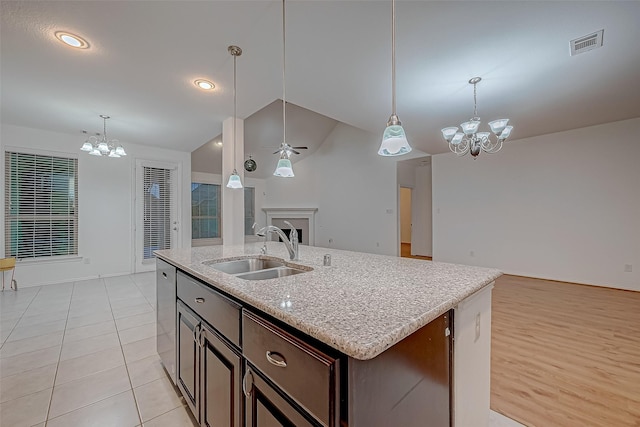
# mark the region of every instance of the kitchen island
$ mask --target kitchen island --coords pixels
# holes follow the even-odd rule
[[[202,330],[208,330],[236,355],[235,384],[242,371],[245,393],[229,402],[235,412],[227,418],[235,425],[285,425],[292,424],[365,427],[393,425],[414,426],[432,425],[485,426],[489,415],[490,284],[501,274],[498,270],[305,246],[300,246],[299,260],[291,261],[283,243],[268,242],[267,255],[260,255],[261,243],[229,247],[218,246],[159,251],[158,280],[167,280],[173,273],[178,296],[162,301],[158,293],[158,353],[168,348],[170,321],[161,327],[160,316],[177,301],[176,360],[181,358],[180,330],[192,334],[196,347],[203,348]],[[286,260],[289,265],[306,271],[300,274],[265,280],[248,280],[217,270],[216,263],[248,256]],[[300,350],[313,361],[320,360],[321,369],[295,373],[295,364],[286,365],[280,352],[265,351],[269,364],[263,364],[264,352],[253,344],[272,345],[270,333],[284,343],[278,349]],[[220,326],[194,315],[203,306],[190,300],[206,300],[190,291],[199,286],[213,290],[225,303],[212,313],[230,312],[231,328],[224,321]],[[207,403],[201,398],[207,382],[203,375],[191,380],[191,392],[180,379],[180,366],[173,367],[164,365],[183,393],[192,394],[192,410],[201,423],[205,424]],[[302,414],[298,423],[274,406],[280,399]],[[315,397],[313,383],[282,377],[286,371],[318,380],[321,393]],[[208,359],[197,348],[181,355],[185,359],[193,355],[200,366]],[[184,317],[186,328],[180,323],[181,304],[182,311],[192,317]],[[323,266],[324,254],[331,255],[331,265]],[[276,388],[276,393],[263,393],[260,388]],[[227,404],[218,404],[218,411],[223,411]],[[330,401],[318,405],[316,400]]]

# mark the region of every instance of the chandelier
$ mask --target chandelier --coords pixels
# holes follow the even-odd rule
[[[101,135],[97,132],[96,136],[91,136],[87,138],[81,148],[82,151],[88,152],[88,154],[96,156],[105,156],[117,158],[127,155],[123,147],[117,139],[109,140],[107,136],[106,125],[106,121],[111,116],[101,115],[100,116],[103,120],[103,134]],[[84,131],[82,132],[85,134],[88,132]]]
[[[444,139],[448,142],[450,150],[459,156],[463,156],[470,152],[475,159],[481,151],[492,154],[498,152],[502,147],[504,141],[510,136],[513,126],[507,126],[509,119],[498,119],[488,123],[492,133],[495,135],[495,139],[491,138],[490,132],[478,132],[479,125],[481,123],[477,113],[477,85],[482,79],[479,77],[474,77],[468,81],[474,86],[474,116],[467,122],[460,124],[462,131],[461,133],[457,127],[449,127],[441,129]]]

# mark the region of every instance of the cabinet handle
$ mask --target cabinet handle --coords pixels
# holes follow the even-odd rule
[[[244,394],[248,399],[251,395],[251,394],[253,386],[253,376],[250,369],[248,369],[243,378],[242,385],[242,389]],[[251,377],[250,382],[250,386],[251,387],[247,388],[247,381],[248,377]]]
[[[197,297],[199,298],[195,298],[195,302],[199,304],[201,304],[205,302],[205,299],[201,297]]]
[[[286,359],[280,353],[268,351],[266,353],[266,358],[268,362],[278,367],[280,367],[284,368],[287,366]]]
[[[167,273],[166,272],[162,272],[162,276],[165,278],[167,278]]]
[[[192,337],[195,343],[196,341],[197,343],[197,337],[196,339],[197,331],[199,325],[195,325],[192,331]]]

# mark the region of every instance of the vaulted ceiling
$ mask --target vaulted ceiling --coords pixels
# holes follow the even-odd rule
[[[233,61],[226,47],[234,43],[245,51],[238,59],[238,116],[245,119],[282,97],[282,64],[281,1],[2,1],[0,35],[1,119],[4,123],[76,134],[81,145],[81,130],[100,131],[102,124],[99,114],[110,114],[109,133],[124,142],[193,151],[220,133],[222,120],[233,115]],[[448,151],[439,129],[466,121],[473,113],[473,90],[467,82],[473,75],[484,78],[478,87],[478,112],[484,121],[507,116],[515,127],[512,139],[522,138],[640,116],[640,1],[493,1],[397,1],[397,110],[413,146],[431,154]],[[391,111],[391,1],[292,1],[287,1],[287,101],[337,121],[381,134]],[[604,47],[571,57],[568,41],[604,29]],[[60,43],[52,34],[59,29],[83,36],[91,45],[87,50],[72,49]],[[216,83],[216,89],[206,93],[194,87],[193,80],[204,77]]]

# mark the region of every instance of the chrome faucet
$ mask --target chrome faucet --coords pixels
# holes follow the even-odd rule
[[[279,228],[272,225],[268,225],[262,228],[256,232],[257,236],[265,236],[265,243],[262,252],[266,255],[266,241],[268,233],[274,233],[278,234],[285,244],[290,256],[290,260],[298,260],[298,250],[299,243],[297,230],[293,226],[290,222],[286,221],[283,222],[291,228],[291,234],[290,232],[291,239],[287,238],[286,234]]]

